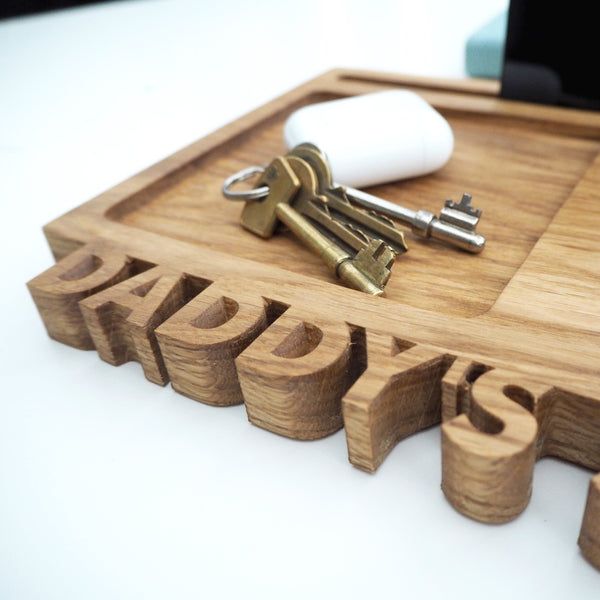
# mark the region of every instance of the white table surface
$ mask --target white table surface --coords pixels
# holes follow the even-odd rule
[[[465,78],[464,49],[467,36],[507,6],[506,0],[328,1],[185,2],[139,0],[0,21],[0,188],[3,216],[1,236],[3,284],[1,326],[5,341],[0,350],[0,595],[1,599],[426,598],[600,598],[600,574],[584,560],[576,544],[591,472],[550,458],[536,465],[532,501],[523,515],[503,527],[475,523],[454,510],[441,494],[440,435],[438,426],[401,442],[373,476],[348,464],[344,431],[316,442],[291,441],[249,425],[243,406],[214,409],[146,381],[137,362],[116,368],[102,362],[95,353],[76,350],[49,340],[24,283],[53,264],[42,231],[42,225],[222,125],[326,70],[339,66],[432,76]]]

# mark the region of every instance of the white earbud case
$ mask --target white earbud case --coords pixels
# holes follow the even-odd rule
[[[454,145],[454,137],[449,124],[436,110],[417,94],[406,90],[390,90],[309,105],[294,112],[285,123],[284,132],[285,142],[289,150],[300,143],[310,142],[319,147],[328,157],[334,181],[339,184],[358,188],[428,174],[443,167],[451,156]]]

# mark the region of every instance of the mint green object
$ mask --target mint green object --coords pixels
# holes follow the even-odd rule
[[[501,78],[507,27],[508,11],[504,11],[473,34],[468,40],[466,46],[466,71],[469,76],[487,78]]]

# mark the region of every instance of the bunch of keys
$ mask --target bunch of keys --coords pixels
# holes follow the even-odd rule
[[[475,231],[481,212],[470,207],[470,196],[466,194],[458,205],[448,200],[439,218],[427,211],[413,211],[363,192],[334,184],[326,156],[314,145],[306,143],[297,146],[284,156],[277,157],[266,167],[251,167],[229,177],[223,184],[223,194],[227,199],[246,201],[241,217],[242,226],[260,237],[268,238],[273,235],[279,222],[284,223],[302,242],[322,259],[334,274],[349,286],[372,295],[381,295],[391,275],[391,268],[397,256],[408,250],[403,233],[397,229],[390,217],[410,226],[417,235],[445,241],[471,252],[480,252],[486,241]],[[234,191],[235,184],[258,174],[260,175],[256,188],[249,191]]]

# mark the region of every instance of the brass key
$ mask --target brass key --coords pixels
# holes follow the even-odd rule
[[[257,184],[269,188],[266,197],[246,202],[242,213],[241,222],[243,227],[262,237],[267,238],[273,234],[279,220],[283,222],[307,247],[320,256],[334,274],[352,287],[372,295],[381,295],[384,289],[379,280],[381,276],[381,269],[374,270],[372,276],[360,268],[364,261],[360,261],[357,266],[349,253],[342,249],[322,233],[291,205],[298,193],[302,188],[300,181],[284,157],[277,157],[264,171]],[[387,248],[380,248],[382,242],[373,245],[372,253],[384,256]],[[233,196],[228,190],[230,183],[229,179],[222,188],[227,198]],[[312,187],[316,188],[317,182],[313,175]]]
[[[485,238],[475,231],[481,215],[481,210],[475,209],[470,204],[471,198],[470,194],[464,194],[459,204],[447,199],[439,217],[426,210],[415,211],[377,197],[362,191],[336,185],[332,183],[330,169],[325,155],[315,146],[307,143],[298,146],[290,153],[306,160],[318,174],[319,180],[322,184],[321,193],[344,195],[350,202],[397,220],[411,227],[412,232],[421,237],[431,237],[473,253],[481,252],[485,245]]]
[[[321,185],[315,172],[307,162],[290,153],[285,158],[301,182],[301,186],[293,202],[295,209],[304,216],[318,224],[326,233],[335,245],[339,247],[340,242],[350,247],[356,254],[352,263],[382,290],[391,276],[391,268],[397,255],[406,250],[403,234],[389,223],[375,218],[340,200],[346,215],[346,220],[337,220],[330,212],[339,209],[338,199],[320,194]],[[370,226],[369,233],[365,233],[366,228],[361,225],[364,221]],[[376,231],[371,235],[371,230]]]
[[[384,242],[397,254],[405,252],[407,248],[403,233],[387,218],[373,213],[368,213],[352,205],[346,196],[344,188],[332,184],[329,166],[323,155],[312,156],[313,148],[318,152],[313,145],[303,144],[290,151],[286,156],[289,164],[303,184],[294,204],[299,211],[317,222],[339,239],[345,241],[349,233],[359,238],[350,243],[354,249],[358,251],[366,246],[370,240],[378,239]],[[312,183],[316,179],[316,185]]]

